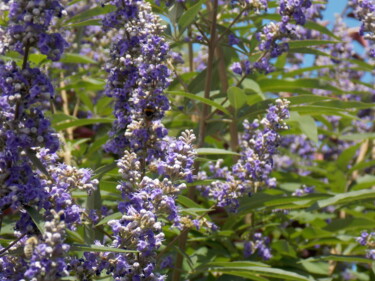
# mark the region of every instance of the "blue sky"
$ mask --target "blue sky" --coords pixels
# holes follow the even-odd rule
[[[328,20],[332,23],[328,26],[332,28],[332,24],[335,20],[335,14],[341,14],[343,11],[348,1],[346,0],[328,0],[327,8],[326,9],[323,13],[324,20]],[[361,24],[358,20],[351,18],[349,18],[345,17],[344,20],[348,27],[353,28],[359,28]],[[354,42],[354,47],[357,52],[361,54],[363,54],[364,50],[357,42]],[[345,13],[346,17],[347,13]]]

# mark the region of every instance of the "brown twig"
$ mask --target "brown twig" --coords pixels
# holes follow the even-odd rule
[[[3,249],[0,250],[0,256],[7,251],[14,245],[18,242],[25,236],[26,236],[27,233],[23,233],[21,236],[14,241],[9,244],[8,246]]]

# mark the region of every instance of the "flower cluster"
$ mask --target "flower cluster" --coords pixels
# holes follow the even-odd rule
[[[304,25],[306,21],[305,12],[306,14],[306,9],[311,8],[312,4],[311,0],[280,0],[279,9],[279,13],[282,17],[282,22],[285,23],[289,22],[292,18],[293,19],[295,20],[297,24],[302,25]]]
[[[50,100],[53,95],[53,88],[47,77],[37,69],[27,67],[23,69],[18,68],[14,63],[5,64],[0,62],[0,102],[1,106],[0,117],[0,155],[1,187],[0,192],[1,196],[0,203],[0,208],[11,207],[16,208],[21,204],[29,204],[36,203],[44,197],[44,191],[39,181],[33,171],[29,157],[35,154],[32,150],[33,147],[45,146],[52,154],[58,149],[59,145],[57,135],[51,130],[49,120],[45,118],[43,112],[49,104]]]
[[[292,194],[292,196],[300,197],[304,195],[313,193],[314,191],[314,187],[311,187],[303,185],[302,188],[299,188],[295,190]]]
[[[375,24],[374,26],[375,18],[375,4],[373,1],[369,0],[351,0],[350,5],[353,7],[355,16],[359,19],[362,23],[360,30],[360,35],[365,35],[365,38],[371,40],[371,41],[375,41]],[[371,48],[370,51],[370,55],[371,57],[375,57],[375,48]]]
[[[108,30],[114,28],[119,30],[120,36],[111,48],[110,60],[107,64],[107,69],[110,74],[108,78],[106,89],[106,94],[115,99],[115,105],[114,114],[116,118],[113,129],[109,136],[114,137],[106,145],[106,150],[113,153],[122,154],[125,148],[129,147],[136,151],[144,149],[150,160],[154,157],[158,158],[163,147],[161,140],[168,133],[159,120],[164,116],[164,112],[169,109],[168,99],[162,94],[164,89],[168,86],[170,71],[164,63],[168,56],[169,46],[160,35],[163,29],[159,22],[161,20],[152,13],[150,5],[140,0],[128,0],[126,1],[110,1],[118,9],[107,15],[103,21],[104,28]]]
[[[258,233],[254,233],[252,241],[249,241],[244,244],[244,255],[246,258],[256,253],[263,259],[268,260],[273,257],[272,256],[270,248],[269,249],[270,239],[267,237],[263,237],[262,233],[256,232]]]
[[[241,157],[231,170],[221,167],[221,161],[218,161],[215,165],[211,165],[210,168],[214,178],[219,178],[223,179],[212,182],[209,186],[200,186],[203,195],[210,197],[217,201],[219,207],[229,206],[232,211],[236,211],[239,204],[238,199],[245,194],[250,194],[264,185],[274,187],[276,183],[275,179],[269,177],[273,167],[273,157],[277,152],[277,148],[280,144],[281,138],[278,131],[288,128],[283,120],[289,118],[288,101],[286,100],[276,99],[276,105],[271,105],[267,111],[266,117],[260,121],[256,119],[251,123],[244,121],[244,132],[241,143]],[[205,174],[201,173],[198,176],[201,180],[206,178]]]
[[[193,182],[192,168],[193,170],[194,159],[196,155],[196,151],[194,149],[193,144],[196,138],[191,129],[186,131],[182,132],[181,136],[177,139],[171,139],[167,142],[169,144],[165,150],[165,156],[163,160],[156,161],[157,170],[159,174],[167,177],[172,179],[176,179],[180,178],[184,179],[188,182]]]
[[[83,258],[73,260],[70,266],[80,271],[79,276],[86,278],[100,274],[104,270],[116,280],[137,280],[144,278],[151,280],[162,280],[164,277],[154,273],[156,262],[156,251],[165,239],[162,231],[163,219],[170,221],[177,227],[181,227],[181,219],[175,201],[176,195],[187,186],[182,180],[191,181],[195,154],[193,144],[195,137],[192,131],[185,131],[178,139],[167,137],[167,131],[160,121],[170,104],[162,92],[168,85],[170,72],[165,63],[169,56],[169,48],[160,34],[163,29],[159,22],[159,18],[153,14],[149,3],[141,0],[116,1],[108,1],[116,6],[116,10],[106,15],[103,21],[105,30],[117,30],[118,34],[111,48],[110,59],[106,65],[109,75],[105,91],[107,95],[115,99],[114,112],[116,120],[110,136],[114,137],[105,145],[106,151],[122,155],[117,164],[124,180],[116,187],[122,193],[122,200],[117,206],[123,217],[108,222],[113,234],[112,247],[136,251],[127,253],[85,253]],[[158,173],[162,178],[153,178],[151,173]]]
[[[375,244],[375,232],[368,233],[367,231],[363,231],[360,236],[356,238],[356,240],[360,245],[370,247],[368,248],[373,248]],[[375,249],[368,249],[366,254],[367,258],[369,258],[375,260]]]
[[[4,257],[0,258],[1,277],[14,280],[40,278],[40,280],[57,280],[63,276],[67,276],[67,259],[66,254],[69,249],[68,245],[64,243],[66,229],[74,230],[81,221],[81,217],[83,212],[82,208],[75,204],[71,192],[75,189],[79,189],[89,191],[95,189],[98,183],[97,180],[91,180],[91,172],[86,169],[78,169],[62,164],[57,163],[57,155],[49,153],[48,149],[38,149],[37,156],[41,164],[45,166],[49,176],[41,172],[32,171],[33,167],[29,167],[30,173],[33,172],[34,182],[38,184],[40,189],[37,200],[39,207],[45,210],[43,217],[46,222],[44,225],[45,230],[44,234],[39,232],[30,217],[26,212],[22,212],[20,220],[16,223],[16,235],[28,234],[24,239],[12,247],[13,251],[19,248],[24,248],[24,255],[15,259]],[[22,269],[13,270],[20,264],[24,265]]]
[[[238,4],[235,2],[238,2],[242,8],[249,10],[253,10],[259,13],[262,10],[267,10],[268,8],[268,0],[231,0],[232,4]]]
[[[122,174],[124,181],[116,188],[121,191],[123,200],[119,203],[118,207],[123,215],[121,219],[109,221],[108,223],[112,229],[115,238],[112,245],[119,248],[139,250],[139,255],[132,254],[120,255],[122,259],[126,260],[128,270],[115,270],[112,272],[115,278],[125,277],[129,279],[134,278],[148,277],[151,281],[161,277],[153,274],[155,265],[156,251],[161,245],[164,239],[164,235],[161,228],[163,224],[160,219],[164,218],[172,222],[176,227],[180,227],[181,219],[175,201],[175,196],[183,189],[187,186],[183,183],[175,183],[183,179],[190,179],[192,176],[192,166],[195,154],[192,144],[196,138],[191,131],[186,131],[177,139],[170,138],[168,148],[165,149],[165,157],[162,159],[154,160],[150,165],[148,169],[158,171],[160,175],[165,177],[161,180],[142,175],[142,161],[146,161],[142,156],[134,152],[126,151],[123,157],[118,161],[119,171]]]
[[[66,226],[64,220],[60,220],[64,215],[64,211],[59,211],[57,214],[55,210],[51,210],[52,220],[45,223],[45,231],[41,237],[41,241],[35,241],[36,237],[34,235],[26,241],[24,248],[25,257],[30,259],[28,268],[23,276],[30,280],[58,280],[62,277],[69,275],[65,258],[70,247],[69,245],[64,243],[65,237],[65,230]],[[28,243],[34,243],[37,242],[35,246]]]
[[[61,1],[51,0],[29,1],[23,0],[21,1],[10,1],[9,26],[8,30],[9,38],[9,47],[23,54],[28,51],[30,47],[35,47],[39,49],[41,53],[47,55],[48,58],[54,61],[59,60],[67,44],[60,33],[48,33],[48,30],[52,22],[54,17],[61,17],[64,13],[64,9],[60,2]]]
[[[50,80],[37,68],[30,68],[27,62],[30,47],[37,47],[52,60],[58,60],[62,54],[65,44],[60,34],[48,34],[47,32],[54,16],[61,16],[63,9],[59,1],[10,1],[9,25],[7,32],[10,48],[24,54],[24,61],[21,69],[13,62],[5,63],[0,61],[0,171],[2,175],[0,179],[0,204],[1,212],[8,208],[19,211],[20,217],[16,223],[15,234],[18,240],[9,250],[18,251],[22,248],[24,254],[16,257],[4,256],[0,258],[0,280],[57,280],[68,275],[66,257],[69,246],[64,243],[66,229],[74,229],[81,220],[83,210],[73,201],[72,190],[78,189],[90,192],[96,188],[98,181],[91,179],[91,171],[87,169],[79,169],[59,163],[56,152],[59,148],[59,141],[57,135],[51,127],[50,121],[45,117],[45,111],[50,108],[54,90]],[[31,208],[40,212],[44,222],[44,231],[38,230],[27,211]]]
[[[307,31],[303,34],[299,34],[295,31],[297,26],[303,26],[306,22],[307,17],[316,18],[316,12],[318,8],[314,5],[313,7],[311,0],[280,0],[278,11],[282,18],[282,22],[271,22],[264,26],[262,30],[255,35],[259,43],[258,49],[264,53],[259,60],[252,64],[247,60],[245,60],[240,63],[235,63],[231,68],[235,74],[246,75],[252,72],[252,70],[256,70],[262,73],[269,73],[275,70],[270,63],[270,59],[277,57],[290,49],[286,39],[300,39],[301,35],[307,35]],[[292,18],[296,23],[296,25],[291,23]]]
[[[311,165],[316,157],[318,148],[314,143],[304,135],[287,135],[282,138],[281,142],[280,147],[288,151],[288,154],[278,155],[274,158],[274,164],[276,168],[286,171],[295,171],[301,175],[306,175],[311,172],[305,170],[300,166],[306,166]]]
[[[278,99],[276,101],[276,105],[271,105],[267,111],[266,117],[260,121],[256,119],[251,123],[247,121],[244,122],[245,131],[241,143],[241,158],[233,168],[234,174],[244,181],[251,180],[256,185],[257,185],[263,182],[270,186],[273,186],[275,181],[269,178],[273,165],[273,157],[277,152],[277,148],[280,144],[281,138],[277,131],[287,129],[287,127],[284,121],[285,119],[289,118],[289,111],[288,109],[289,101]],[[260,130],[260,125],[264,126],[262,130]]]
[[[75,204],[72,195],[72,191],[77,190],[86,191],[89,195],[96,189],[99,183],[97,179],[92,179],[92,171],[84,168],[79,169],[62,163],[57,163],[57,154],[49,154],[49,151],[45,149],[40,149],[37,154],[37,156],[45,167],[49,176],[48,178],[46,174],[40,173],[41,183],[47,195],[43,206],[46,211],[45,216],[49,218],[51,210],[58,212],[63,212],[63,219],[65,224],[68,229],[74,229],[81,221],[81,217],[83,212],[82,208]]]

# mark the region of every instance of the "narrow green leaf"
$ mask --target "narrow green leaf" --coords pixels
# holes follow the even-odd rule
[[[206,1],[204,0],[200,0],[199,2],[194,5],[190,8],[184,13],[182,15],[178,21],[178,24],[180,28],[180,33],[182,33],[194,20],[197,15],[201,9],[201,5]]]
[[[290,115],[290,120],[294,120],[297,121],[302,132],[311,140],[317,143],[318,141],[318,129],[314,119],[311,116],[307,115],[302,116],[300,115],[296,112],[291,112]]]
[[[333,86],[327,81],[319,79],[305,78],[299,79],[292,79],[288,80],[274,79],[263,79],[258,81],[259,84],[263,92],[268,91],[272,91],[276,92],[283,91],[290,91],[297,90],[301,88],[314,89],[322,89],[342,93],[343,91]]]
[[[300,95],[296,96],[285,98],[290,101],[292,106],[301,104],[305,104],[312,103],[325,100],[329,100],[333,98],[329,97],[313,95]]]
[[[44,219],[42,215],[34,208],[30,206],[24,206],[24,208],[30,216],[33,221],[37,227],[41,234],[44,234],[45,230],[44,225]]]
[[[110,171],[117,168],[117,164],[118,163],[114,162],[112,163],[111,163],[107,165],[103,166],[99,168],[94,171],[95,178],[100,178],[105,174]]]
[[[224,113],[230,116],[231,115],[229,111],[226,108],[219,104],[215,102],[205,98],[193,94],[180,91],[167,91],[168,94],[175,95],[183,96],[187,98],[201,102],[211,106],[218,109]]]
[[[65,63],[70,63],[77,64],[75,63],[92,64],[97,64],[97,62],[89,57],[80,54],[68,53],[64,53],[64,54],[60,60],[60,62]]]
[[[177,202],[186,207],[193,208],[199,208],[200,206],[199,204],[187,197],[182,195],[179,195],[177,201]]]
[[[374,139],[375,137],[375,133],[357,133],[359,134],[354,134],[342,135],[338,138],[340,138],[340,140],[351,141],[360,141],[366,139]]]
[[[362,109],[367,109],[374,108],[374,103],[368,103],[352,101],[344,101],[336,99],[331,99],[333,100],[325,101],[321,101],[314,103],[314,105],[330,107],[337,108],[342,108],[351,109],[355,108]]]
[[[251,266],[266,267],[270,267],[270,265],[261,262],[251,261],[234,261],[232,262],[211,262],[207,264],[201,266],[202,268],[213,267],[244,267]]]
[[[299,40],[297,41],[290,41],[288,42],[289,46],[290,49],[307,47],[314,46],[324,45],[331,44],[336,44],[341,43],[341,41],[327,40]]]
[[[356,170],[360,170],[375,166],[375,160],[370,160],[372,161],[364,161],[357,164],[352,167],[348,172],[349,173],[351,173]]]
[[[223,149],[211,148],[199,148],[196,150],[198,155],[234,155],[238,156],[241,154],[234,152]]]
[[[321,261],[319,260],[334,261],[350,263],[370,263],[374,261],[371,259],[366,258],[362,256],[355,256],[335,255],[330,255],[328,256],[324,256],[309,258],[305,260],[312,261]]]
[[[230,102],[230,103],[235,110],[239,109],[245,104],[247,99],[246,95],[243,90],[237,87],[230,87],[227,91],[228,98]]]
[[[101,226],[100,225],[106,224],[111,220],[116,220],[120,219],[123,215],[121,212],[117,212],[112,214],[108,216],[107,216],[95,225],[97,226]]]
[[[179,2],[175,2],[175,3],[169,10],[168,16],[173,25],[175,25],[176,24],[178,20],[181,16],[184,11],[183,5]]]
[[[73,116],[69,115],[68,115],[64,113],[56,113],[51,116],[51,123],[54,125],[67,120],[76,120],[78,119]]]
[[[87,93],[87,92],[80,91],[76,91],[76,93],[82,103],[87,106],[87,108],[91,111],[93,111],[94,107],[94,106],[91,99]]]
[[[48,172],[44,165],[36,155],[36,152],[30,149],[26,149],[25,151],[28,157],[33,164],[45,175],[49,178],[50,177]]]
[[[55,130],[60,131],[69,128],[74,127],[78,127],[82,126],[95,124],[100,123],[113,123],[114,121],[114,119],[104,118],[95,118],[91,119],[85,119],[67,120],[69,121],[59,123],[54,125]]]
[[[339,156],[337,160],[337,165],[342,171],[346,171],[348,170],[348,166],[354,157],[361,144],[357,144],[355,145],[350,147],[344,150]]]
[[[246,93],[249,92],[251,92],[256,94],[262,99],[260,100],[265,100],[265,97],[258,83],[254,80],[247,78],[242,82],[241,86],[242,85]]]
[[[301,48],[294,48],[289,50],[288,52],[291,53],[311,54],[318,56],[323,56],[332,58],[333,56],[328,53],[326,53],[316,48],[310,48],[305,47]]]
[[[109,13],[116,10],[116,6],[112,5],[107,5],[103,7],[101,6],[99,6],[95,7],[88,10],[85,10],[80,13],[75,15],[66,21],[68,23],[75,23],[89,19],[89,18],[92,19],[93,17]]]
[[[333,32],[323,25],[314,21],[307,21],[304,26],[306,28],[316,30],[331,37],[337,39],[335,40],[340,40],[340,38],[336,36]]]
[[[285,270],[276,268],[263,267],[255,266],[245,266],[241,267],[241,266],[235,267],[228,266],[224,267],[215,267],[208,269],[212,272],[220,272],[232,275],[239,276],[249,277],[253,274],[270,277],[278,278],[283,280],[306,281],[311,281],[311,279],[299,274]],[[251,274],[249,275],[242,275],[241,273]]]
[[[76,251],[95,252],[105,252],[124,253],[136,253],[139,251],[133,250],[128,250],[116,248],[102,246],[92,245],[72,244],[70,248],[71,251]]]
[[[69,238],[78,243],[84,243],[84,240],[78,232],[69,230],[70,229],[66,229],[67,235]]]
[[[91,26],[101,26],[101,20],[99,19],[90,19],[80,22],[66,25],[63,27],[70,28],[74,27]]]
[[[350,188],[354,191],[355,190],[359,190],[373,187],[375,184],[375,176],[371,175],[364,175],[364,176],[357,178],[356,184]]]
[[[360,200],[368,200],[375,199],[375,190],[358,190],[360,191],[355,191],[338,194],[330,198],[326,199],[320,200],[310,208],[308,209],[312,210],[319,209],[329,206],[352,203],[357,201]]]

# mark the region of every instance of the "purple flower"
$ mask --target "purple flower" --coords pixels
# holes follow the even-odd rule
[[[288,128],[284,122],[289,116],[288,106],[289,101],[278,99],[275,105],[271,105],[267,111],[266,117],[261,120],[255,120],[251,123],[247,121],[243,123],[245,130],[240,144],[241,146],[240,159],[233,166],[231,170],[226,168],[221,168],[222,161],[218,161],[215,165],[211,164],[210,168],[215,179],[222,178],[222,180],[215,180],[210,185],[204,186],[198,186],[204,196],[210,197],[217,201],[218,206],[223,207],[228,206],[232,212],[237,211],[239,204],[238,199],[244,195],[251,195],[252,192],[262,186],[274,187],[277,181],[269,176],[273,168],[273,157],[277,152],[277,147],[280,145],[281,137],[277,131]],[[206,179],[206,175],[200,174],[201,179]]]
[[[29,1],[21,0],[11,2],[10,7],[8,33],[10,38],[8,39],[10,48],[24,54],[27,49],[31,47],[36,47],[51,60],[58,61],[67,45],[67,43],[59,33],[49,34],[47,33],[54,17],[60,17],[66,12],[60,2],[56,0],[52,1]]]
[[[270,241],[268,237],[264,237],[261,233],[258,232],[253,235],[253,239],[254,240],[245,242],[244,247],[244,254],[245,258],[247,258],[256,253],[263,259],[268,260],[273,257],[272,256],[271,252],[269,247]]]

